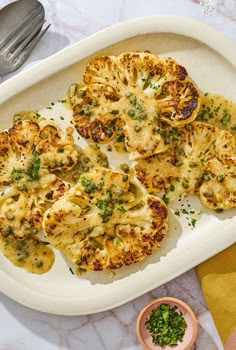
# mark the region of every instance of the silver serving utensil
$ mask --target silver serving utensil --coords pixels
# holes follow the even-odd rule
[[[23,64],[33,49],[50,26],[49,24],[45,29],[42,29],[43,25],[45,22],[45,12],[42,4],[36,0],[20,0],[9,4],[0,10],[0,75],[2,75],[13,71]]]

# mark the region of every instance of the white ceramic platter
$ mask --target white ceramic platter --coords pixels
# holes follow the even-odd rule
[[[36,66],[20,74],[0,85],[0,117],[1,129],[11,126],[12,116],[20,110],[40,110],[52,102],[62,98],[65,94],[71,83],[81,81],[84,68],[90,58],[96,55],[105,54],[115,55],[125,51],[142,51],[147,50],[164,57],[170,56],[186,67],[190,75],[202,91],[208,91],[222,94],[234,100],[236,96],[236,44],[222,34],[205,25],[188,19],[171,16],[160,16],[137,19],[117,24],[71,46],[52,56]],[[174,214],[170,214],[170,231],[163,242],[160,251],[147,259],[142,263],[120,269],[111,280],[104,272],[86,273],[81,278],[71,274],[68,265],[57,250],[56,254],[56,261],[51,271],[43,276],[30,274],[10,264],[8,260],[0,254],[0,290],[14,300],[35,309],[46,312],[64,315],[78,315],[94,313],[115,307],[133,299],[158,286],[172,279],[229,246],[235,242],[236,210],[231,210],[226,213],[216,215],[209,211],[204,213],[194,229],[188,226],[186,218],[178,221]],[[200,205],[195,199],[190,199],[185,205],[189,204],[195,208]]]

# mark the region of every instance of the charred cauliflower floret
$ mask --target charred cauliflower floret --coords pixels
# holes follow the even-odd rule
[[[14,233],[16,238],[22,239],[26,238],[29,234],[35,234],[41,228],[42,216],[45,209],[52,203],[62,196],[69,187],[66,183],[56,176],[52,171],[59,170],[70,169],[76,164],[77,158],[77,151],[73,148],[72,128],[68,130],[68,134],[64,134],[55,123],[41,119],[38,122],[30,120],[22,120],[15,123],[13,127],[8,130],[0,133],[0,189],[1,193],[0,200],[0,232],[4,237]]]
[[[72,170],[66,171],[59,171],[55,173],[61,178],[67,181],[71,184],[76,184],[80,178],[81,174],[86,173],[91,171],[96,167],[104,167],[108,168],[109,166],[108,158],[107,158],[106,154],[101,151],[96,145],[90,145],[83,149],[79,149],[78,152],[78,159],[76,164],[73,168]]]
[[[197,116],[197,120],[216,126],[221,129],[229,132],[236,138],[236,104],[220,95],[216,94],[207,93],[201,97],[201,107]]]
[[[208,162],[206,169],[209,177],[208,181],[204,181],[199,190],[199,195],[201,200],[206,207],[213,209],[228,209],[236,206],[236,157],[227,157],[220,161],[218,159],[214,159]]]
[[[48,210],[44,213],[43,228],[48,240],[56,247],[64,252],[71,262],[81,270],[94,270],[92,271],[115,269],[143,260],[148,255],[152,254],[153,250],[158,248],[168,229],[168,214],[166,205],[158,197],[144,194],[129,175],[102,168],[96,168],[93,172],[81,175],[79,182],[72,188]]]
[[[161,152],[166,148],[164,141],[158,130],[160,121],[165,122],[173,127],[186,124],[195,119],[200,107],[200,98],[198,89],[189,78],[185,68],[179,65],[171,58],[163,59],[146,52],[139,53],[125,52],[118,56],[106,56],[98,57],[90,61],[85,70],[82,84],[72,86],[68,94],[74,113],[73,117],[76,128],[81,136],[96,143],[108,142],[117,134],[117,121],[123,121],[125,143],[131,159],[137,159]]]
[[[165,197],[172,200],[183,194],[197,192],[202,181],[210,179],[208,171],[208,162],[212,159],[216,158],[220,159],[234,155],[235,143],[233,136],[229,133],[221,130],[216,127],[200,122],[194,122],[186,127],[164,131],[168,137],[174,133],[176,142],[165,152],[138,161],[135,167],[136,175],[140,182],[148,189],[157,192],[166,192]]]

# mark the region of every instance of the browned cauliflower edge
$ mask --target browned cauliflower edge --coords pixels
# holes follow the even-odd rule
[[[221,160],[215,159],[210,160],[207,164],[206,169],[208,176],[208,181],[203,182],[199,190],[199,196],[203,204],[207,207],[211,209],[228,209],[232,208],[236,206],[236,157],[228,157]]]
[[[94,271],[116,269],[142,260],[160,246],[160,242],[168,231],[168,209],[162,200],[155,196],[143,194],[139,187],[129,175],[102,168],[96,168],[93,172],[81,175],[79,182],[73,187],[49,209],[44,213],[43,226],[46,237],[56,248],[60,249],[79,270],[90,270]]]
[[[181,195],[190,194],[198,194],[204,205],[212,209],[226,209],[235,206],[235,191],[233,187],[234,182],[233,178],[235,173],[235,141],[233,135],[214,126],[196,121],[190,124],[186,127],[181,127],[176,130],[176,142],[174,147],[169,147],[168,151],[138,161],[135,167],[136,175],[138,179],[149,191],[153,191],[159,193],[164,193],[164,198],[168,201],[176,199]],[[219,174],[217,174],[217,168],[216,164],[218,164]],[[213,183],[215,184],[213,193],[212,188]]]
[[[13,127],[6,131],[0,132],[0,223],[0,234],[5,237],[9,235],[13,235],[18,239],[23,239],[30,235],[37,233],[41,227],[42,217],[44,210],[59,198],[69,188],[68,184],[54,174],[55,170],[61,170],[72,169],[77,160],[77,152],[74,147],[72,134],[73,128],[69,128],[65,134],[54,122],[41,119],[37,121],[29,119],[21,120],[14,123]]]
[[[186,69],[170,58],[163,59],[146,52],[137,53],[131,52],[125,52],[118,56],[106,56],[96,57],[87,64],[83,78],[83,83],[71,86],[68,96],[74,112],[73,119],[76,129],[81,136],[96,143],[108,142],[117,135],[117,123],[122,123],[123,127],[125,144],[131,159],[143,158],[163,151],[166,147],[162,136],[159,132],[160,123],[166,123],[173,127],[189,123],[195,119],[200,107],[200,95],[198,89],[188,76]]]

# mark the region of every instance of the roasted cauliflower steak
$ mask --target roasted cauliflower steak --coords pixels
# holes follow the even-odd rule
[[[195,119],[200,107],[200,95],[198,89],[190,79],[185,68],[170,58],[163,59],[147,52],[125,52],[117,56],[103,56],[92,59],[87,65],[83,78],[83,83],[72,85],[68,94],[73,111],[73,120],[78,133],[85,138],[96,143],[108,142],[116,136],[116,124],[122,120],[126,147],[131,159],[143,158],[163,151],[166,147],[163,138],[158,132],[159,122],[164,122],[173,127],[187,124]]]
[[[56,248],[60,249],[79,270],[90,270],[94,271],[116,269],[142,260],[160,246],[160,242],[164,237],[168,228],[168,213],[166,205],[160,198],[142,192],[140,188],[130,175],[124,174],[108,169],[98,167],[91,172],[81,175],[79,182],[45,212],[43,222],[43,227],[46,237]]]
[[[197,116],[197,120],[216,126],[221,129],[230,132],[234,136],[236,141],[236,104],[230,100],[226,99],[222,96],[218,94],[206,93],[201,98],[201,107]]]
[[[227,157],[220,161],[217,159],[213,159],[209,161],[206,168],[209,178],[209,180],[204,182],[201,186],[199,190],[199,195],[202,202],[205,206],[211,209],[228,209],[232,208],[236,206],[236,157]]]
[[[16,121],[11,129],[0,133],[0,219],[0,234],[7,236],[12,233],[18,239],[25,239],[28,235],[37,233],[41,227],[42,217],[44,210],[61,196],[69,188],[68,184],[54,174],[55,170],[61,170],[72,169],[77,160],[77,152],[74,147],[72,134],[73,128],[68,128],[67,133],[62,132],[56,123],[42,119],[35,121],[28,119]]]
[[[211,177],[209,167],[210,162],[215,159],[223,166],[224,159],[228,159],[235,153],[235,141],[233,136],[229,133],[211,125],[196,121],[187,126],[175,130],[176,140],[175,146],[172,144],[167,151],[138,161],[135,167],[136,175],[140,182],[148,189],[155,192],[165,192],[165,197],[170,200],[174,200],[181,195],[198,193],[199,187],[204,183],[203,188],[208,186]],[[203,204],[207,205],[206,199]],[[202,194],[199,199],[203,199]]]

